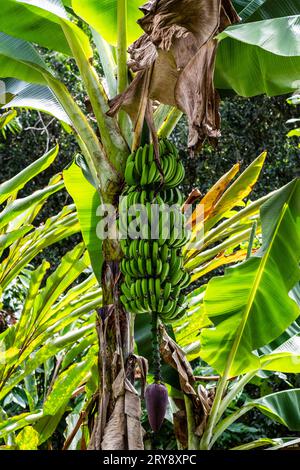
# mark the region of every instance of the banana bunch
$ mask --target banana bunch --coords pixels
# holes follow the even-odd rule
[[[163,176],[163,183],[165,188],[174,188],[180,184],[183,179],[185,174],[183,165],[178,156],[178,152],[175,146],[167,140],[162,140],[159,145],[160,147],[160,159],[161,169],[155,160],[154,155],[154,149],[152,144],[141,147],[128,158],[125,171],[125,181],[130,186],[134,186],[139,185],[144,187],[150,185],[154,185],[161,182]]]
[[[124,257],[121,263],[121,271],[124,277],[121,287],[121,300],[127,311],[137,314],[155,312],[164,323],[170,323],[176,320],[185,313],[186,309],[185,295],[181,291],[190,283],[190,276],[183,268],[182,246],[187,242],[187,237],[184,231],[185,222],[184,217],[180,209],[183,202],[183,196],[177,186],[184,178],[184,168],[178,157],[178,153],[176,147],[166,139],[159,142],[160,158],[160,165],[155,161],[152,143],[140,148],[128,158],[125,173],[125,178],[127,185],[123,193],[119,209],[119,228],[122,238],[120,242]],[[138,213],[142,221],[142,212],[144,212],[145,222],[140,224],[140,232],[130,236],[130,226],[134,224]]]

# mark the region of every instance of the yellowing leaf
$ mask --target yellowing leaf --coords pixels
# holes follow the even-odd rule
[[[12,347],[7,350],[2,351],[2,346],[0,342],[0,364],[2,364],[6,365],[12,360],[17,357],[17,356],[19,353],[19,349],[15,347]]]
[[[226,212],[239,205],[250,193],[260,174],[263,165],[268,153],[264,152],[253,161],[239,177],[226,191],[219,200],[212,211],[210,213],[206,225],[206,230],[207,230],[216,224],[223,216]]]
[[[194,271],[191,278],[191,282],[195,281],[206,274],[222,266],[234,263],[239,261],[243,261],[246,257],[247,253],[247,250],[239,250],[234,253],[230,254],[222,253],[221,254],[202,266],[198,269]]]
[[[237,163],[225,174],[218,180],[201,200],[198,205],[202,205],[204,210],[204,221],[208,216],[213,209],[232,180],[238,172],[241,164]],[[195,220],[197,216],[196,211],[194,211],[191,218],[188,223],[192,223],[193,232],[197,232],[199,229],[199,224],[193,227]]]
[[[16,443],[19,450],[37,450],[38,443],[39,439],[39,435],[37,431],[32,427],[30,426],[26,426],[26,427],[22,429],[16,438]]]

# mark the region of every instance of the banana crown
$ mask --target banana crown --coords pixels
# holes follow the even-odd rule
[[[173,143],[165,139],[159,142],[160,162],[155,159],[153,144],[147,144],[143,147],[140,147],[137,151],[130,155],[127,161],[125,171],[125,180],[128,186],[138,186],[147,187],[150,185],[154,187],[159,187],[162,183],[165,188],[174,188],[180,184],[184,178],[185,174],[183,165],[179,158],[177,150]]]

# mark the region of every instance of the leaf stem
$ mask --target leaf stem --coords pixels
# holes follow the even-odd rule
[[[159,137],[161,138],[165,137],[165,138],[169,137],[172,132],[176,126],[178,122],[182,116],[183,113],[178,109],[176,108],[172,108],[172,109],[165,120],[164,121],[158,132]]]
[[[198,450],[199,446],[199,438],[195,433],[195,428],[196,428],[194,412],[192,404],[190,397],[185,394],[184,393],[184,398],[186,413],[187,422],[188,434],[188,450]]]
[[[161,360],[159,348],[158,335],[159,334],[158,329],[158,315],[156,312],[152,312],[152,326],[151,330],[152,334],[152,356],[153,360],[154,378],[154,382],[156,383],[160,383],[162,379],[161,376]]]
[[[215,431],[210,442],[210,447],[209,445],[210,449],[224,431],[233,423],[246,413],[256,405],[250,404],[249,405],[245,405],[239,409],[235,412],[231,414],[223,420],[215,427]]]
[[[226,371],[219,381],[216,389],[216,393],[209,417],[208,419],[207,426],[200,442],[200,450],[210,450],[210,444],[214,428],[217,421],[217,417],[222,398],[227,385],[228,372],[227,374]]]
[[[109,109],[107,96],[95,69],[92,64],[92,57],[87,57],[76,37],[72,33],[72,31],[66,23],[62,23],[63,30],[72,51],[88,94],[97,122],[101,138],[103,150],[101,155],[101,159],[106,165],[106,173],[105,178],[114,181],[118,179],[116,171],[123,172],[128,154],[128,148],[122,136],[118,126],[115,120],[106,114]]]
[[[246,259],[249,259],[252,253],[252,250],[256,234],[257,226],[257,221],[254,221],[252,227],[249,242],[248,246]]]
[[[219,411],[217,415],[217,421],[219,420],[227,408],[238,394],[252,378],[256,375],[257,371],[257,370],[248,373],[243,376],[232,388],[227,394],[223,400],[220,406]]]
[[[126,61],[127,57],[127,0],[117,0],[117,21],[118,29],[117,52],[117,65],[118,75],[117,92],[122,93],[126,89],[128,80],[127,79],[127,65]]]
[[[127,0],[117,0],[117,22],[118,28],[117,51],[117,72],[118,76],[117,85],[117,93],[120,94],[127,88],[128,82],[127,54]],[[130,139],[131,133],[131,128],[130,124],[129,117],[126,112],[120,110],[118,114],[118,121],[122,134],[126,137],[127,143]]]

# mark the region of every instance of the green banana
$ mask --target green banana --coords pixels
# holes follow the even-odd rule
[[[140,179],[141,186],[143,186],[147,185],[148,181],[149,169],[147,166],[144,166],[142,172],[141,181]]]
[[[167,261],[165,261],[162,266],[162,271],[161,269],[160,278],[162,284],[167,278],[169,273],[169,271],[170,267]]]
[[[127,299],[131,299],[131,291],[124,282],[123,284],[122,282],[121,289],[122,293],[124,294]]]
[[[146,269],[145,260],[144,258],[140,256],[137,260],[138,271],[139,271],[141,277],[143,277],[147,274]]]
[[[180,281],[183,275],[184,274],[182,270],[177,270],[179,271],[174,271],[174,272],[170,277],[169,275],[170,281],[173,286],[179,284]]]
[[[169,248],[167,243],[166,242],[163,246],[162,244],[160,255],[162,262],[165,263],[167,262],[169,254]]]
[[[190,283],[191,277],[189,273],[187,272],[185,272],[180,284],[181,284],[181,289],[185,289]]]
[[[126,183],[129,185],[134,185],[136,181],[135,172],[134,173],[135,166],[134,162],[131,162],[127,163],[124,176],[125,178]]]
[[[153,183],[157,175],[157,166],[155,161],[152,161],[151,165],[149,169],[148,178],[147,183],[149,184]]]
[[[164,300],[167,301],[169,300],[172,288],[172,284],[170,282],[166,282],[163,289],[164,293]]]
[[[174,301],[170,300],[169,300],[166,302],[164,298],[164,305],[161,313],[165,315],[169,313],[170,311],[171,313],[171,311],[174,306]]]
[[[158,300],[160,298],[161,292],[161,285],[160,280],[161,279],[157,278],[155,280],[155,291],[156,299]]]
[[[152,264],[152,260],[153,259],[149,258],[147,259],[146,260],[146,270],[148,275],[151,276],[153,273]]]
[[[142,165],[142,161],[143,147],[140,147],[137,151],[135,157],[135,166],[138,173],[141,177],[143,167]]]
[[[151,256],[154,263],[156,266],[157,257],[158,259],[159,246],[157,241],[156,240],[152,242],[152,251]]]
[[[135,288],[136,294],[138,298],[142,298],[143,296],[143,294],[141,284],[142,283],[141,279],[137,279],[135,283]]]
[[[146,278],[145,278],[141,280],[141,287],[144,298],[146,296],[148,296],[148,283]]]
[[[156,276],[160,276],[162,271],[163,266],[162,262],[160,258],[157,258],[156,263]]]

